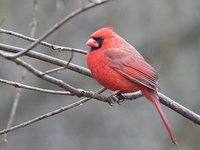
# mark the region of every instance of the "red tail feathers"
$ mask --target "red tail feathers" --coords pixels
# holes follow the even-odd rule
[[[174,134],[173,133],[169,123],[168,122],[167,118],[166,118],[164,113],[159,102],[157,93],[154,91],[150,89],[146,88],[142,90],[143,95],[154,104],[160,115],[169,134],[173,143],[176,145],[179,145],[176,139]]]

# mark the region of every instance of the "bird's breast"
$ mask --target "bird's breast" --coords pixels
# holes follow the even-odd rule
[[[137,84],[134,83],[129,80],[115,70],[114,68],[110,67],[108,58],[104,55],[104,53],[93,52],[88,54],[87,55],[87,64],[89,68],[91,71],[92,75],[94,78],[96,80],[102,85],[107,88],[113,91],[117,91],[118,90],[122,92],[123,93],[128,93],[138,91],[138,89]]]

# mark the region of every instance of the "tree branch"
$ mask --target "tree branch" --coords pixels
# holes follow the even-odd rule
[[[21,90],[19,89],[18,88],[13,102],[13,106],[12,106],[9,118],[7,124],[6,129],[10,128],[12,125],[14,121],[15,116],[17,109],[20,99],[21,95]],[[32,17],[31,29],[30,36],[33,37],[35,36],[37,24],[36,13],[37,15],[37,0],[33,0],[33,4]],[[4,150],[5,148],[5,144],[7,141],[7,134],[4,134],[2,137],[2,139],[0,145],[0,150]],[[25,68],[22,72],[21,81],[24,81],[26,77],[27,71]]]
[[[67,64],[69,63],[67,62],[54,57],[50,56],[37,52],[33,51],[29,51],[29,52],[25,54],[26,56],[40,60],[53,64],[58,66],[62,66],[62,67],[67,65],[68,64],[68,69],[70,69],[71,70],[85,75],[91,77],[91,75],[89,69],[87,69],[78,65],[71,63]],[[0,50],[8,52],[19,52],[24,50],[24,49],[17,47],[12,46],[0,43]]]
[[[12,128],[11,127],[13,123],[16,112],[20,98],[20,94],[21,93],[17,92],[14,99],[11,110],[8,121],[6,127],[6,129]],[[3,134],[1,139],[0,148],[2,150],[4,149],[4,146],[7,141],[7,134]]]
[[[40,88],[27,85],[16,82],[11,81],[3,79],[0,79],[0,82],[3,83],[10,85],[11,85],[17,88],[21,88],[34,91],[45,93],[51,94],[62,95],[69,95],[73,96],[74,94],[70,92],[66,91],[62,91],[52,90]]]
[[[44,41],[40,41],[42,42],[38,43],[44,46],[48,47],[54,50],[63,51],[71,51],[82,54],[87,54],[87,51],[82,50],[80,49],[67,47],[63,47],[58,45],[51,44]],[[0,33],[6,34],[20,38],[28,41],[35,42],[37,39],[29,37],[19,33],[13,31],[7,30],[0,28]],[[16,51],[14,52],[18,52],[20,51]]]
[[[96,7],[94,6],[98,6],[110,1],[111,0],[104,0],[99,3],[90,3],[86,5],[85,6],[78,9],[73,12],[65,17],[46,32],[38,39],[31,44],[24,50],[15,54],[8,54],[4,57],[10,58],[8,59],[13,59],[19,57],[23,55],[38,45],[41,41],[45,39],[58,29],[65,23],[69,20],[73,18],[81,13],[86,11],[90,9]]]
[[[70,58],[67,63],[64,67],[55,68],[44,72],[43,75],[48,74],[55,72],[61,71],[62,70],[67,69],[73,58],[74,54],[73,50],[72,52],[71,50],[71,54]]]
[[[43,72],[40,71],[35,68],[29,64],[18,58],[10,60],[21,66],[24,68],[25,68],[36,76],[55,85],[56,85],[61,88],[72,93],[78,97],[86,97],[93,98],[97,99],[101,101],[106,101],[110,100],[109,98],[103,95],[95,94],[95,93],[90,91],[86,91],[82,89],[78,89],[68,84],[61,80],[46,74],[47,75],[43,75]],[[10,58],[4,57],[4,53],[0,51],[0,56],[2,56],[7,59],[9,59]]]
[[[200,115],[197,114],[193,112],[187,108],[181,105],[168,97],[163,94],[159,92],[158,93],[160,100],[161,103],[175,111],[180,114],[184,117],[187,118],[197,124],[200,125]]]
[[[53,116],[62,112],[70,109],[75,107],[83,105],[84,103],[92,99],[93,98],[85,98],[79,101],[63,107],[48,113],[40,116],[31,120],[28,121],[15,126],[8,129],[7,129],[0,131],[0,135],[13,131],[17,129],[22,128],[34,123],[49,117]],[[95,93],[98,94],[99,94],[105,91],[106,89],[104,88],[102,88]]]

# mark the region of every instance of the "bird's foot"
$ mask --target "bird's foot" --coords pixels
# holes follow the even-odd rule
[[[122,105],[122,103],[125,99],[125,97],[118,91],[116,91],[112,93],[108,101],[108,103],[111,107],[112,106],[116,103],[120,105]]]

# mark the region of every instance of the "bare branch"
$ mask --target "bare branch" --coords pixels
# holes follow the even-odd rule
[[[170,108],[176,112],[180,114],[184,117],[187,118],[195,123],[200,125],[200,115],[197,114],[193,112],[187,108],[181,105],[168,97],[163,94],[159,92],[158,93],[160,102],[166,106]],[[128,94],[124,94],[124,97],[128,100],[136,99],[142,96],[142,95],[141,91],[139,91],[134,93]]]
[[[163,94],[159,92],[158,93],[160,102],[166,106],[170,108],[176,112],[180,114],[184,117],[187,118],[195,123],[200,125],[200,115],[199,115],[195,113],[183,106],[171,99]],[[142,96],[142,95],[141,91],[139,91],[134,93],[128,94],[124,94],[124,97],[128,100],[136,99]]]
[[[74,95],[73,93],[66,91],[62,91],[52,90],[40,88],[36,87],[30,86],[16,82],[11,81],[3,79],[0,79],[0,82],[3,83],[10,85],[11,85],[17,88],[21,88],[30,90],[39,92],[51,94],[62,95]]]
[[[12,126],[16,112],[20,98],[20,94],[21,93],[17,92],[14,99],[10,114],[6,128],[7,129],[8,129]],[[1,137],[0,149],[3,150],[4,148],[4,146],[7,141],[7,134],[3,134],[2,139]]]
[[[15,116],[17,109],[20,99],[21,93],[21,91],[18,87],[17,92],[14,99],[12,109],[11,107],[11,111],[7,124],[6,129],[10,128],[12,125],[14,121]],[[31,34],[30,32],[31,37],[34,37],[35,35],[37,23],[36,15],[37,13],[37,0],[34,0],[33,5],[32,19],[31,28]],[[2,138],[0,146],[0,150],[4,150],[5,148],[5,144],[7,141],[7,134],[4,134],[2,137]],[[25,80],[26,74],[27,74],[27,70],[25,68],[22,72],[21,81]]]
[[[193,112],[187,108],[181,105],[168,97],[161,93],[157,93],[159,94],[160,102],[166,106],[170,108],[183,116],[183,117],[187,118],[195,123],[200,125],[200,115],[197,114]]]
[[[69,60],[67,64],[63,67],[55,68],[44,72],[43,75],[48,74],[55,72],[61,71],[62,70],[67,69],[73,58],[74,54],[73,50],[72,52],[71,50],[71,55]]]
[[[19,102],[20,98],[21,94],[20,96],[20,92],[18,89],[17,92],[14,98],[14,99],[11,110],[8,120],[6,127],[6,129],[10,128],[12,125],[14,121],[15,116]],[[1,139],[0,148],[0,150],[4,150],[5,144],[8,140],[7,139],[7,134],[4,134]]]
[[[87,51],[75,48],[65,47],[52,44],[42,41],[38,44],[40,44],[44,46],[48,47],[54,50],[63,51],[71,51],[76,52],[82,54],[87,54]],[[0,33],[2,33],[17,37],[28,41],[35,42],[37,39],[32,38],[19,33],[13,31],[7,30],[0,28]]]
[[[19,57],[23,55],[38,45],[41,41],[45,39],[58,29],[65,23],[68,21],[81,13],[86,11],[90,9],[96,7],[94,6],[98,6],[110,1],[111,0],[104,0],[99,3],[90,3],[88,4],[84,7],[82,7],[76,10],[70,14],[68,15],[67,16],[57,23],[51,28],[46,32],[38,39],[27,47],[24,51],[19,52],[15,54],[10,54],[6,55],[7,58],[12,59]]]
[[[40,60],[56,65],[61,66],[66,66],[68,63],[68,62],[58,59],[54,57],[49,56],[38,52],[33,51],[30,51],[24,55],[37,59]],[[69,63],[68,67],[68,69],[70,69],[71,70],[85,75],[91,77],[90,71],[89,70],[85,68],[75,64]],[[0,43],[0,50],[1,50],[9,52],[16,52],[23,51],[24,49],[17,47],[12,46]],[[4,55],[3,52],[2,55]]]
[[[36,13],[37,15],[37,9],[38,5],[37,4],[37,0],[33,0],[33,5],[32,16],[31,29],[30,35],[31,37],[35,37],[37,24]]]
[[[105,102],[111,99],[109,99],[109,98],[103,95],[95,94],[95,93],[90,91],[86,91],[82,89],[77,89],[74,87],[68,84],[61,80],[56,78],[49,75],[41,75],[44,73],[40,71],[35,68],[29,64],[18,58],[10,60],[21,66],[25,68],[36,76],[55,85],[56,85],[61,88],[72,93],[78,97],[86,97],[93,98],[97,99],[101,101],[105,101]],[[2,52],[0,50],[0,56],[4,56]],[[9,58],[7,58],[5,57],[7,59]]]
[[[0,135],[3,134],[13,131],[17,129],[22,128],[34,123],[49,117],[53,116],[62,112],[70,109],[75,107],[83,105],[84,103],[92,99],[93,98],[85,98],[79,101],[63,107],[48,113],[40,116],[38,117],[28,121],[15,126],[8,129],[7,129],[0,131]],[[95,93],[99,94],[105,91],[106,89],[104,88],[102,88]]]

